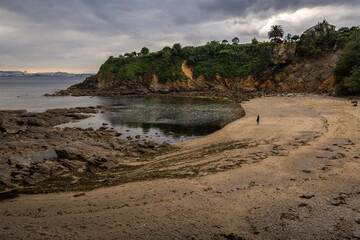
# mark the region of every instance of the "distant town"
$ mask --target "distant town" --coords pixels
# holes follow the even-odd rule
[[[51,72],[33,73],[27,73],[25,70],[24,72],[20,71],[0,71],[0,77],[18,77],[22,76],[37,77],[41,76],[54,77],[87,77],[94,74],[88,73],[82,73],[78,74],[63,72]]]

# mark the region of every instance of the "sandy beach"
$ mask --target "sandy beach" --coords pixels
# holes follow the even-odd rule
[[[155,172],[169,177],[166,178],[133,182],[107,188],[101,188],[86,192],[74,192],[26,195],[0,202],[0,239],[270,239],[343,239],[360,238],[360,107],[352,107],[349,100],[337,98],[296,96],[298,97],[274,97],[258,98],[242,104],[246,112],[245,117],[229,124],[221,130],[202,138],[179,144],[179,150],[159,156],[148,162],[140,169],[129,173],[130,177]],[[256,124],[256,115],[260,115],[260,125]]]

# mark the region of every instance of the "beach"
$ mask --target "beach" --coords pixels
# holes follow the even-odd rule
[[[360,108],[352,106],[348,99],[316,96],[293,96],[289,97],[266,97],[253,99],[241,104],[245,110],[246,116],[229,124],[220,130],[204,137],[177,144],[178,150],[156,156],[125,176],[135,180],[115,186],[99,188],[91,191],[25,195],[0,202],[0,220],[1,224],[0,239],[196,239],[341,239],[360,238]],[[260,115],[260,125],[256,124],[256,116]],[[143,179],[137,176],[148,176]]]

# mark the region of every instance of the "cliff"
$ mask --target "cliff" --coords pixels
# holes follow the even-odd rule
[[[334,93],[336,88],[334,70],[345,45],[350,41],[352,34],[350,30],[346,31],[340,30],[336,31],[332,25],[324,26],[324,22],[309,29],[301,36],[300,41],[289,41],[281,43],[273,42],[245,44],[223,44],[216,41],[210,42],[203,46],[181,48],[180,44],[175,44],[173,48],[167,47],[155,53],[134,54],[124,54],[127,56],[110,57],[101,67],[97,74],[86,79],[83,83],[75,85],[59,93],[63,95],[103,95],[110,96],[177,93],[208,93],[221,95],[228,94],[240,94],[252,92],[273,92]]]

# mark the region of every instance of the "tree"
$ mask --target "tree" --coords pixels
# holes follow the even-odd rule
[[[168,46],[164,47],[161,51],[161,54],[165,61],[165,62],[169,63],[167,62],[170,62],[171,58],[171,50],[173,50],[169,47]]]
[[[351,94],[356,94],[360,93],[360,66],[354,66],[349,77],[344,78],[343,83],[344,81],[344,87],[347,89],[345,90]]]
[[[272,24],[271,29],[268,33],[268,35],[270,39],[272,38],[276,41],[281,41],[282,36],[283,38],[284,32],[284,31],[281,25],[273,25]]]
[[[176,43],[173,45],[173,49],[175,49],[179,54],[181,51],[181,44],[180,43]]]
[[[173,46],[171,51],[172,55],[179,56],[181,55],[181,47],[180,43],[175,43]]]
[[[239,38],[238,37],[234,37],[232,40],[233,44],[236,45],[239,43]]]
[[[291,40],[295,41],[295,42],[299,40],[300,38],[300,36],[299,35],[295,35],[291,37]]]
[[[222,39],[222,44],[228,44],[228,40],[224,39],[223,41]]]
[[[332,50],[336,43],[338,37],[340,33],[335,30],[335,26],[330,24],[325,20],[322,22],[320,22],[316,25],[306,30],[301,36],[299,44],[297,49],[297,53],[301,56],[306,57],[317,57]]]
[[[343,32],[348,32],[351,30],[347,27],[342,27],[338,29],[338,32],[345,33]]]
[[[137,55],[138,54],[134,51],[131,53],[131,57],[136,57]]]
[[[258,43],[258,40],[254,37],[252,40],[252,44],[255,45],[259,44]]]
[[[334,74],[335,78],[337,91],[341,94],[353,94],[360,93],[360,38],[357,37],[360,32],[360,30],[354,30],[351,36],[351,40],[346,44],[344,49],[341,53],[337,62],[334,70]]]
[[[165,46],[161,51],[162,52],[171,51],[171,48],[169,46]]]
[[[150,54],[149,53],[149,49],[147,47],[143,47],[141,50],[141,54],[144,55]]]
[[[333,31],[335,31],[335,26],[330,24],[324,19],[323,22],[320,22],[312,28],[309,29],[309,31],[313,31],[312,30],[316,32],[317,36],[320,35],[325,35]]]
[[[286,36],[286,40],[289,41],[291,40],[292,36],[289,32]]]

